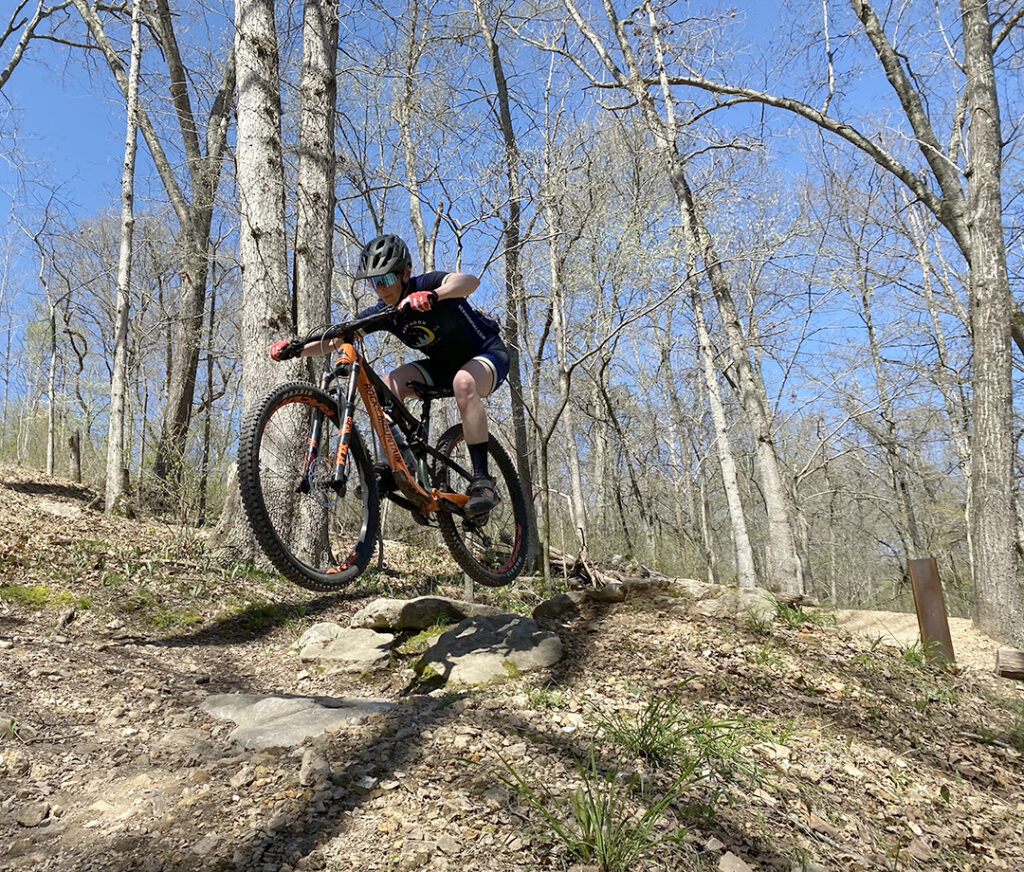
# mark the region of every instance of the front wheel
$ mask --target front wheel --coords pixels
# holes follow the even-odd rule
[[[245,419],[240,440],[238,469],[242,503],[257,541],[274,566],[288,579],[310,590],[334,591],[348,584],[365,569],[373,555],[380,519],[380,508],[375,476],[358,432],[353,429],[346,468],[348,475],[344,489],[333,478],[339,435],[339,419],[334,398],[307,383],[295,382],[278,387]],[[307,452],[317,425],[320,433],[307,468]]]
[[[438,524],[445,542],[454,559],[472,579],[488,586],[504,586],[520,575],[525,563],[527,547],[527,511],[518,475],[512,462],[502,445],[492,436],[488,440],[489,472],[495,479],[495,491],[499,502],[486,516],[469,520],[455,513],[441,511],[438,515]],[[473,472],[461,425],[455,425],[441,436],[436,449],[468,473]],[[443,491],[463,493],[468,489],[471,479],[443,464],[437,475],[437,486]]]

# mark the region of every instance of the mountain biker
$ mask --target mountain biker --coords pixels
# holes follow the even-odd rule
[[[498,324],[465,301],[479,287],[479,279],[471,274],[437,271],[411,276],[411,255],[405,242],[396,235],[386,234],[369,241],[362,250],[355,278],[368,280],[380,302],[358,313],[357,318],[369,317],[387,307],[397,305],[397,313],[372,331],[387,330],[411,348],[421,350],[427,357],[401,366],[383,378],[388,388],[402,400],[414,395],[409,383],[415,381],[452,388],[462,419],[464,437],[473,467],[473,478],[468,490],[469,500],[464,508],[467,518],[486,514],[496,505],[495,483],[488,470],[488,422],[482,399],[492,393],[506,378],[509,368],[509,352],[500,337]],[[334,343],[279,340],[269,349],[273,360],[329,353]]]

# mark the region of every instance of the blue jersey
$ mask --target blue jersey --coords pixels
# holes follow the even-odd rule
[[[396,313],[383,324],[371,331],[385,330],[399,338],[405,345],[423,352],[432,360],[461,365],[497,344],[501,344],[499,324],[475,309],[463,298],[437,301],[430,311],[420,312],[408,308]],[[410,278],[406,295],[419,291],[437,290],[449,272],[436,271]],[[382,301],[358,314],[359,319],[374,314],[387,306]]]

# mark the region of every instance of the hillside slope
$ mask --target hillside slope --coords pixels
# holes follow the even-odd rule
[[[575,862],[544,820],[509,784],[504,760],[540,796],[569,797],[582,780],[576,760],[593,759],[595,790],[616,773],[620,797],[625,776],[642,773],[648,792],[627,802],[637,814],[668,789],[679,770],[623,750],[608,725],[627,725],[655,702],[687,729],[683,743],[703,778],[680,792],[653,829],[655,837],[686,828],[629,869],[1019,870],[1024,867],[1024,689],[970,664],[947,672],[925,667],[913,646],[897,647],[823,623],[820,615],[799,615],[788,623],[682,617],[664,597],[638,595],[618,604],[588,605],[583,614],[556,626],[566,656],[548,672],[520,675],[482,689],[432,688],[416,684],[411,644],[377,675],[326,675],[303,667],[293,650],[296,637],[317,620],[343,621],[377,595],[462,594],[461,577],[443,557],[389,545],[387,572],[369,573],[346,595],[318,597],[247,567],[219,565],[192,530],[109,518],[86,510],[88,491],[38,474],[0,468],[0,854],[0,870],[466,870],[500,872],[567,867]],[[247,752],[227,740],[232,724],[213,719],[198,707],[209,695],[234,691],[385,698],[398,706],[292,752]],[[480,591],[480,598],[527,614],[541,593],[525,583],[509,591]]]

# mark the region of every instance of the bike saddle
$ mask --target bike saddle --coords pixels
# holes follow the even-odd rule
[[[431,386],[419,381],[411,381],[407,383],[407,387],[411,388],[418,398],[422,400],[451,397],[455,396],[451,387],[446,388],[437,386]]]

